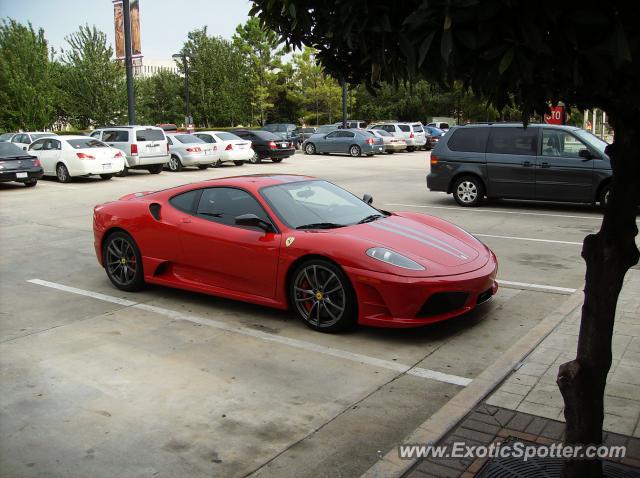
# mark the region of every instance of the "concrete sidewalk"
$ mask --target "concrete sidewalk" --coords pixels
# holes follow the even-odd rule
[[[579,290],[511,348],[494,364],[404,440],[402,444],[447,444],[457,440],[478,444],[486,444],[511,437],[544,444],[563,439],[563,401],[555,381],[559,365],[575,358],[583,294]],[[640,270],[634,268],[628,272],[618,303],[613,340],[613,361],[605,394],[605,444],[627,444],[628,450],[627,459],[620,463],[640,469]],[[400,459],[397,448],[390,451],[364,474],[362,478],[421,477],[473,477],[485,462],[476,460],[426,459],[411,460]]]

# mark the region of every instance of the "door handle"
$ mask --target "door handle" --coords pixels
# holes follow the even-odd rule
[[[541,163],[541,168],[550,168],[550,164],[548,162],[545,162]]]
[[[522,164],[523,167],[529,167],[531,166],[531,162],[529,161],[524,161]]]
[[[192,222],[191,218],[182,218],[181,221],[183,223],[188,224],[186,223],[190,223]]]

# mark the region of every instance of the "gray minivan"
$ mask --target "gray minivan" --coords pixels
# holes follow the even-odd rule
[[[524,128],[522,124],[501,123],[497,124],[472,124],[454,127],[440,139],[431,156],[431,170],[427,177],[427,185],[430,190],[452,193],[457,203],[462,206],[478,206],[484,197],[591,203],[599,202],[604,205],[609,197],[612,172],[609,158],[605,153],[606,142],[586,131],[576,127],[559,125],[531,124]]]

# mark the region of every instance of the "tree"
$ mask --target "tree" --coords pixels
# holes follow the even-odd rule
[[[136,79],[136,106],[138,122],[152,124],[169,123],[180,124],[184,119],[183,92],[184,92],[183,79],[173,71],[162,69],[152,76]]]
[[[60,90],[65,110],[72,124],[82,129],[92,126],[114,124],[123,121],[126,117],[126,90],[123,68],[114,61],[112,48],[108,46],[105,33],[98,30],[94,27],[86,25],[80,27],[78,31],[66,37],[69,48],[61,52]]]
[[[53,117],[54,92],[50,86],[51,74],[51,66],[48,56],[48,47],[42,28],[35,32],[31,24],[25,26],[11,19],[6,19],[0,25],[0,106],[0,129],[9,130],[34,130],[43,129],[51,124]]]
[[[593,1],[506,2],[501,0],[409,0],[393,5],[383,0],[281,0],[255,0],[252,14],[256,14],[291,47],[312,46],[318,50],[318,57],[326,69],[336,76],[344,75],[353,83],[363,81],[372,89],[382,80],[395,81],[420,77],[446,85],[458,80],[478,94],[485,97],[499,110],[512,105],[521,108],[523,123],[534,113],[542,115],[548,111],[548,103],[560,101],[581,109],[600,108],[606,112],[615,131],[615,142],[606,148],[613,170],[610,194],[599,233],[586,236],[581,254],[586,263],[585,292],[576,359],[561,366],[557,381],[565,402],[566,442],[576,444],[602,443],[604,389],[611,364],[611,342],[617,301],[627,270],[638,262],[640,255],[635,243],[637,209],[640,199],[640,164],[636,147],[640,138],[640,62],[640,37],[634,3],[614,0],[605,7]],[[603,475],[600,460],[566,462],[564,476],[589,478]]]
[[[281,60],[283,53],[278,47],[279,39],[273,31],[263,28],[257,18],[252,17],[243,25],[238,25],[233,40],[234,44],[245,59],[244,63],[248,73],[251,103],[255,108],[258,115],[260,124],[264,125],[267,112],[274,106],[269,99],[272,84],[275,80],[275,71],[281,68]]]

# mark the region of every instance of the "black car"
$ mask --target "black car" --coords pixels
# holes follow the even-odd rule
[[[586,131],[576,127],[545,124],[530,124],[526,128],[519,124],[498,123],[494,124],[472,124],[451,128],[438,142],[431,155],[431,170],[427,177],[427,185],[430,190],[451,193],[460,206],[478,206],[484,197],[589,203],[605,205],[609,197],[612,172],[609,158],[605,153],[606,142]]]
[[[43,176],[43,170],[37,157],[26,153],[24,150],[13,143],[0,142],[0,182],[4,182],[13,181],[22,183],[28,187],[36,186],[38,180]]]
[[[262,130],[237,129],[230,132],[245,140],[251,141],[254,154],[250,161],[255,164],[260,162],[264,159],[270,159],[274,162],[280,162],[284,159],[289,157],[296,153],[293,143],[289,140],[285,140],[273,133]]]

